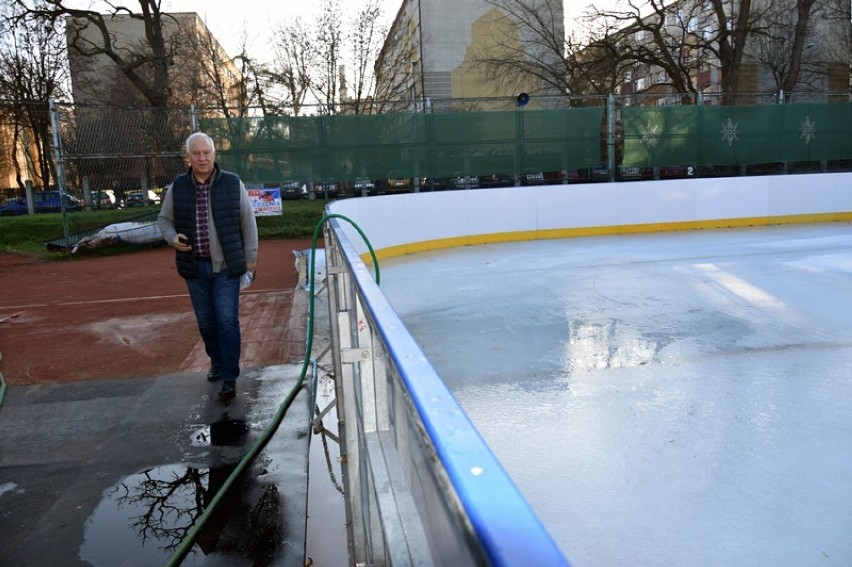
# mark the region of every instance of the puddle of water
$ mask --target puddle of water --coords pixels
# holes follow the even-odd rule
[[[249,427],[245,420],[237,419],[224,419],[196,429],[191,434],[190,444],[195,447],[212,445],[215,446],[240,446],[244,445],[249,431]]]
[[[125,477],[105,492],[100,502],[86,522],[83,543],[79,551],[79,558],[95,566],[131,566],[163,565],[174,553],[237,465],[238,459],[234,458],[225,463],[205,469],[182,463],[166,464]],[[262,482],[263,475],[250,466],[233,485],[229,493],[220,503],[215,514],[211,516],[182,565],[204,565],[209,555],[226,555],[230,558],[243,557],[253,564],[269,564],[277,554],[284,539],[280,497],[276,485]],[[244,420],[224,419],[192,433],[192,445],[204,445],[237,447],[245,444],[249,429]]]
[[[227,419],[210,424],[210,441],[212,445],[221,446],[240,446],[245,443],[248,432],[248,427],[245,420]]]
[[[81,559],[97,566],[118,565],[163,565],[181,543],[214,494],[210,486],[210,480],[230,474],[214,474],[214,470],[199,469],[182,464],[168,464],[128,476],[106,491],[101,501],[85,524],[84,541],[79,554]],[[183,564],[188,565],[197,564],[198,546],[195,546]]]

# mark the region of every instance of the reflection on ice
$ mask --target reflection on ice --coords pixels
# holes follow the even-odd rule
[[[641,336],[635,328],[631,328],[616,321],[603,325],[584,324],[576,321],[568,321],[568,338],[565,350],[565,373],[569,375],[578,372],[597,369],[631,367],[639,366],[652,361],[659,347],[656,341]]]

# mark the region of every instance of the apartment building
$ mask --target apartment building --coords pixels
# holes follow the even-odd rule
[[[195,105],[202,107],[214,104],[216,100],[236,100],[242,78],[239,70],[195,12],[163,14],[164,39],[167,51],[172,54],[169,71],[170,96],[168,105],[173,107]],[[73,99],[76,104],[112,104],[125,106],[145,103],[137,87],[133,85],[113,60],[104,54],[85,55],[69,46],[79,37],[83,44],[102,45],[101,30],[83,20],[68,16],[66,20]],[[114,48],[128,61],[135,59],[143,60],[150,51],[146,37],[146,23],[136,15],[105,15],[108,33],[113,37]]]
[[[19,178],[24,184],[28,182],[38,187],[49,185],[52,181],[52,172],[41,164],[39,159],[40,149],[33,134],[32,130],[21,125],[21,119],[13,116],[11,112],[3,112],[0,118],[0,191],[10,190],[10,195],[15,194],[19,186]],[[47,177],[46,182],[42,177]]]
[[[540,79],[524,73],[492,73],[480,63],[484,53],[493,59],[505,51],[507,59],[522,43],[523,27],[509,15],[494,5],[482,0],[403,0],[391,27],[376,65],[377,99],[407,104],[413,110],[422,109],[424,105],[454,99],[472,99],[494,97],[514,97],[521,93],[554,94]],[[553,21],[557,36],[564,37],[564,25],[561,0],[548,0],[546,5],[553,10]],[[468,108],[477,110],[488,103],[471,101]],[[528,5],[544,4],[543,0],[528,0]],[[528,56],[543,56],[540,52]]]

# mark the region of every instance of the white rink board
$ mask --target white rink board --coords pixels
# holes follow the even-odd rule
[[[555,237],[537,232],[565,229],[600,229],[598,233],[618,233],[625,227],[647,226],[648,231],[668,229],[666,225],[680,224],[680,228],[715,220],[732,221],[739,219],[756,219],[753,224],[796,222],[785,217],[852,213],[852,173],[826,173],[817,174],[583,184],[499,188],[405,194],[343,200],[329,204],[329,211],[349,217],[366,233],[374,249],[379,250],[422,243],[421,249],[430,249],[429,242],[462,239],[470,235],[494,235],[493,241]],[[368,251],[353,227],[344,226],[344,230],[361,255]],[[461,242],[433,246],[437,248],[466,244]],[[523,238],[514,237],[518,233],[527,233]],[[823,220],[845,220],[839,217]]]

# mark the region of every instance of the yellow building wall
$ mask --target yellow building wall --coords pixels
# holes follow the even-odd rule
[[[461,64],[452,71],[453,98],[474,98],[515,96],[525,90],[534,90],[532,78],[521,75],[511,77],[495,75],[477,61],[486,56],[491,59],[513,59],[517,51],[522,49],[517,28],[510,18],[498,10],[492,8],[472,24],[472,39]]]

